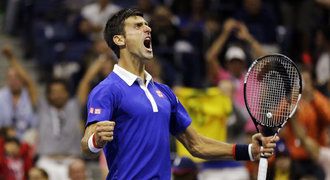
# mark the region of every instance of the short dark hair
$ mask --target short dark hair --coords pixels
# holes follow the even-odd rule
[[[67,80],[62,78],[51,78],[50,80],[46,82],[46,92],[47,96],[49,95],[51,90],[51,86],[54,84],[62,84],[67,92],[69,93],[69,85]]]
[[[143,17],[143,13],[137,9],[135,8],[127,8],[121,10],[115,14],[107,21],[106,26],[104,30],[104,38],[108,45],[114,52],[117,56],[119,59],[119,48],[113,41],[113,37],[116,35],[125,35],[124,28],[124,21],[128,18],[132,16],[139,16]]]
[[[19,146],[20,146],[20,142],[18,138],[14,137],[6,137],[5,139],[5,143],[14,143]]]

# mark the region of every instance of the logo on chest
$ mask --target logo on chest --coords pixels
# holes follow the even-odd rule
[[[163,93],[159,90],[156,90],[156,94],[161,98],[165,98],[164,97]]]

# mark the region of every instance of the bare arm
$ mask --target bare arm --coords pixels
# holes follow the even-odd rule
[[[107,142],[109,142],[113,140],[113,134],[115,123],[112,121],[102,121],[89,125],[85,130],[85,132],[83,137],[81,141],[81,148],[84,155],[88,157],[94,158],[98,156],[100,154],[91,152],[88,145],[88,141],[89,139],[93,134],[94,132],[95,143],[95,147],[99,148],[103,148]]]
[[[16,70],[23,82],[26,87],[27,85],[27,87],[31,101],[34,107],[36,106],[37,102],[37,87],[32,78],[29,74],[23,67],[19,62],[17,58],[12,51],[11,47],[7,46],[2,49],[2,53],[7,59],[11,67],[12,67]]]
[[[79,101],[81,105],[85,104],[87,100],[88,94],[89,93],[91,88],[90,85],[92,80],[94,79],[101,69],[106,60],[106,58],[105,56],[101,56],[90,66],[85,74],[79,84],[77,93]]]
[[[262,56],[266,55],[266,53],[262,46],[261,45],[249,32],[247,28],[244,23],[239,23],[238,28],[239,26],[239,30],[236,35],[238,38],[248,43],[251,49],[253,58],[255,59]]]
[[[194,129],[189,126],[184,133],[180,134],[177,138],[193,156],[205,159],[233,159],[232,149],[233,145],[231,144],[216,141],[202,136],[198,134],[197,133]]]
[[[301,142],[303,146],[306,150],[311,156],[313,160],[318,160],[318,159],[320,148],[317,142],[315,141],[307,135],[306,134],[304,127],[299,123],[297,119],[293,118],[288,122],[290,122],[292,127],[295,134],[299,139]]]
[[[189,126],[183,133],[177,136],[177,138],[186,148],[193,156],[200,158],[209,160],[224,159],[234,159],[233,148],[233,144],[229,144],[224,142],[217,141],[200,135],[191,127]],[[277,136],[274,140],[272,137],[262,137],[261,134],[257,134],[252,137],[252,155],[254,159],[259,159],[261,153],[259,144],[258,139],[262,141],[264,145],[262,152],[268,157],[272,155],[272,152],[274,152],[275,142],[279,140]]]
[[[209,77],[213,77],[216,76],[219,70],[220,65],[217,58],[219,54],[222,50],[224,45],[228,38],[231,32],[235,27],[236,25],[236,21],[232,19],[228,19],[224,24],[223,31],[212,44],[210,48],[207,50],[205,59],[206,58],[209,76]]]

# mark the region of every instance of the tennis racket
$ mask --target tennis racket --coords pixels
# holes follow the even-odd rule
[[[280,54],[273,54],[261,57],[254,61],[249,68],[245,76],[244,85],[244,98],[247,110],[251,117],[258,132],[261,132],[265,134],[265,128],[268,132],[270,130],[275,137],[278,134],[280,130],[292,116],[294,114],[301,96],[302,88],[302,84],[301,75],[297,67],[292,60],[285,56]],[[258,172],[258,180],[266,180],[268,162],[266,158],[261,155]]]

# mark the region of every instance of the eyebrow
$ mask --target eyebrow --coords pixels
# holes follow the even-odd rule
[[[136,22],[132,23],[134,25],[148,25],[148,22],[144,21],[140,22]]]
[[[135,25],[144,25],[142,24],[147,25],[149,26],[149,23],[146,21],[141,19],[139,20],[138,20],[134,22],[129,22],[126,24]]]

